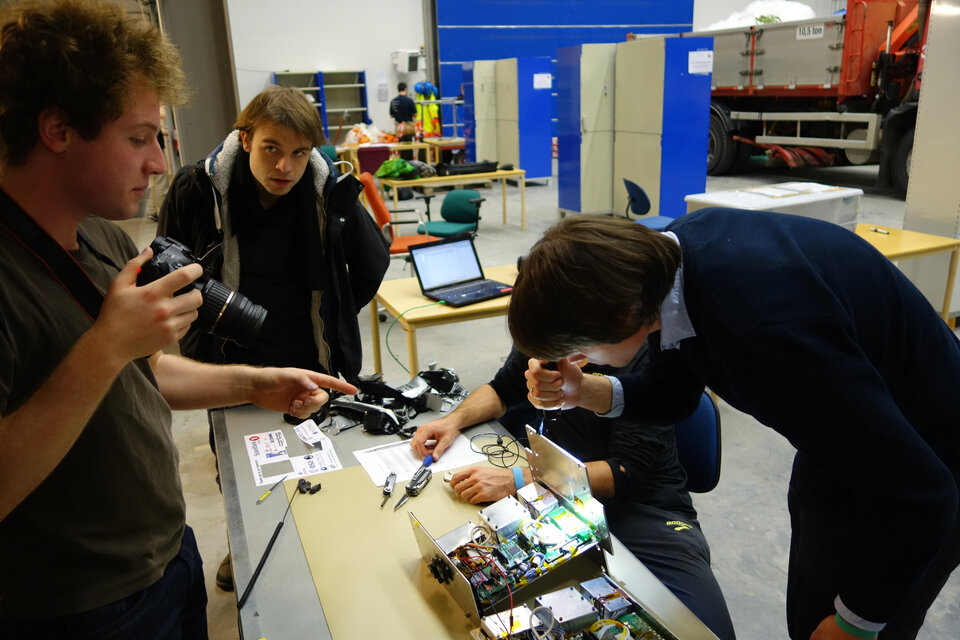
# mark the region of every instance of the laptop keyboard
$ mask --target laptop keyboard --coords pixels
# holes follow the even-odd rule
[[[458,294],[462,296],[468,296],[473,294],[480,293],[490,290],[499,290],[499,286],[495,286],[490,283],[476,283],[478,284],[463,285],[440,290],[437,292],[445,295],[452,294]]]

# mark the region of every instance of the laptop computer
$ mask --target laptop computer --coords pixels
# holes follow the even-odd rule
[[[500,282],[484,279],[482,268],[472,238],[468,236],[455,236],[441,240],[409,246],[409,251],[417,278],[423,295],[433,300],[444,301],[451,306],[459,307],[510,294],[513,286]]]

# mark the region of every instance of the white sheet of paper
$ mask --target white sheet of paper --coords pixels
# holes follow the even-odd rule
[[[552,86],[552,75],[549,73],[535,73],[533,76],[533,89],[550,89]]]
[[[688,74],[700,74],[704,75],[713,73],[713,51],[690,51],[688,55]]]
[[[397,484],[409,480],[422,463],[406,439],[362,450],[353,451],[353,454],[367,472],[374,484],[382,487],[390,471],[397,474]],[[435,473],[485,461],[484,454],[471,451],[469,439],[461,434],[443,454],[441,458],[433,463],[430,467]]]
[[[286,438],[281,430],[246,435],[244,439],[256,486],[272,485],[285,477],[305,477],[343,468],[329,439],[323,434],[322,448],[301,456],[288,456]],[[263,466],[285,461],[289,463],[286,469],[275,473],[264,471]]]

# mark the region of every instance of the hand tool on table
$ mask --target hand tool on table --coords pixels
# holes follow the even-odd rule
[[[427,459],[432,463],[432,456],[427,456],[423,464],[415,473],[409,482],[405,487],[405,495],[402,496],[394,508],[394,511],[398,510],[410,497],[418,495],[428,483],[432,476],[432,470],[428,469]]]
[[[380,508],[384,506],[391,496],[394,488],[397,475],[395,472],[391,472],[387,477],[382,491],[383,495],[383,499],[381,503]]]
[[[283,477],[272,486],[262,495],[258,499],[255,504],[259,505],[271,494],[273,490],[277,488],[289,475],[289,474]]]

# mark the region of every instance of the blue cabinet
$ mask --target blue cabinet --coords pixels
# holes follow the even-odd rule
[[[613,202],[615,211],[625,211],[628,200],[621,179],[628,178],[643,187],[651,200],[651,212],[675,218],[686,212],[685,195],[705,192],[713,39],[708,37],[658,37],[617,43],[615,66],[615,114]]]
[[[551,137],[551,114],[553,81],[550,58],[545,57],[504,59],[494,61],[479,60],[463,65],[463,78],[466,113],[466,157],[469,161],[496,160],[500,165],[511,164],[516,168],[526,170],[526,179],[548,179],[552,176]]]
[[[614,115],[614,66],[616,45],[612,43],[579,45],[558,49],[557,65],[558,149],[558,205],[561,213],[613,213],[611,183],[613,171]]]
[[[513,58],[496,61],[496,88],[497,140],[498,160],[500,164],[512,164],[517,168],[525,170],[527,179],[548,179],[552,176],[551,137],[551,112],[553,83],[550,57],[530,57],[526,58]]]

